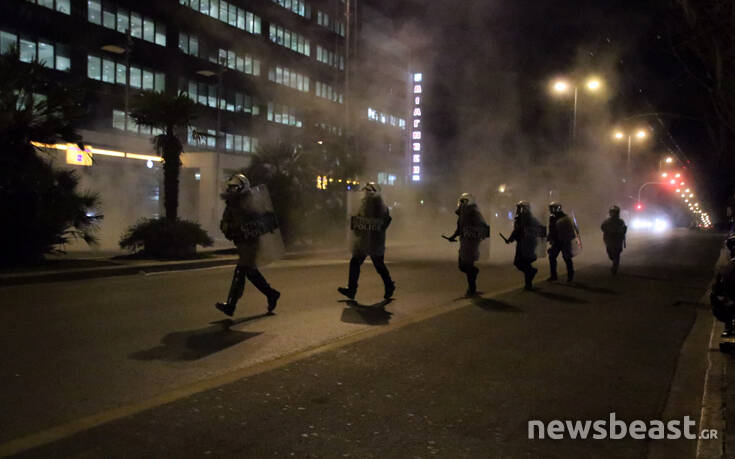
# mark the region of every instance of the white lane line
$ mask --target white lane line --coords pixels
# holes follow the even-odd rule
[[[724,360],[715,345],[715,339],[718,329],[716,320],[713,316],[707,355],[707,366],[704,383],[699,424],[699,429],[717,429],[717,439],[698,439],[695,458],[700,459],[718,457],[723,457],[723,437],[725,433],[725,423],[723,409],[722,392],[726,368]]]

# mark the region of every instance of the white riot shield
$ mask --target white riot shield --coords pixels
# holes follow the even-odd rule
[[[548,257],[547,246],[547,227],[539,224],[536,228],[536,243],[535,252],[537,259],[540,259]]]
[[[571,251],[572,257],[576,257],[577,255],[581,254],[583,246],[581,236],[578,227],[576,218],[573,211],[571,214],[574,225],[575,239],[571,243]]]
[[[262,266],[284,257],[285,249],[282,237],[269,193],[265,184],[251,188],[249,197],[245,202],[245,217],[240,225],[244,239],[243,250],[238,246],[242,259],[244,250],[254,252],[248,255],[254,258],[256,266]]]
[[[347,234],[347,246],[348,250],[352,251],[356,243],[356,238],[355,231],[353,231],[353,217],[357,215],[360,209],[364,193],[359,191],[347,191],[346,208],[346,221],[345,225]]]

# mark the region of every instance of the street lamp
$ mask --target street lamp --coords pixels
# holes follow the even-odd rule
[[[647,130],[640,128],[632,132],[627,133],[621,130],[616,130],[613,135],[614,141],[623,141],[627,136],[627,145],[626,174],[629,182],[632,174],[631,167],[631,158],[632,142],[634,135],[638,142],[644,141],[648,136]]]
[[[553,81],[552,88],[554,92],[561,95],[567,93],[573,88],[573,113],[571,139],[572,148],[574,147],[576,136],[576,125],[578,102],[578,83],[570,83],[569,81],[562,79]],[[590,77],[583,83],[588,92],[598,92],[602,87],[602,81],[598,78],[594,77]]]

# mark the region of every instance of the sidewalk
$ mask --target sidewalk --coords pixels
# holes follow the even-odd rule
[[[236,249],[230,245],[221,245],[217,247],[199,250],[195,257],[182,260],[173,260],[140,258],[123,251],[77,251],[55,256],[48,256],[42,266],[0,270],[0,286],[19,285],[23,284],[75,280],[156,272],[205,268],[233,264],[237,261]],[[348,251],[346,247],[328,249],[300,250],[287,251],[283,259],[292,260],[329,255],[343,255],[348,258]],[[387,247],[409,247],[421,244],[415,242],[395,242]]]

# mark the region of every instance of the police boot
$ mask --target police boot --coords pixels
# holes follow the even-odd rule
[[[473,296],[477,293],[476,282],[479,271],[479,269],[473,266],[470,271],[467,272],[468,289],[465,296]]]
[[[257,268],[255,268],[248,271],[248,278],[258,290],[266,296],[268,301],[268,307],[267,309],[269,313],[273,311],[276,308],[277,302],[280,296],[280,292],[272,288]]]
[[[525,290],[533,290],[533,285],[532,283],[534,278],[538,271],[536,268],[531,267],[524,273],[525,275]]]
[[[557,273],[557,263],[556,259],[550,257],[549,260],[550,271],[550,275],[547,281],[552,282],[557,281],[558,278]]]
[[[567,259],[569,260],[565,260],[567,269],[567,282],[571,283],[572,282],[573,282],[575,272],[574,271],[573,263],[571,259]]]
[[[617,258],[613,260],[612,269],[611,267],[611,272],[613,275],[617,274],[619,267],[619,262],[620,264],[619,258]]]
[[[216,303],[216,308],[227,315],[232,316],[235,310],[237,302],[241,297],[244,291],[246,272],[245,268],[238,266],[235,269],[227,301],[226,303]]]
[[[395,283],[392,281],[385,283],[384,288],[384,299],[390,299],[392,296],[395,290]]]

